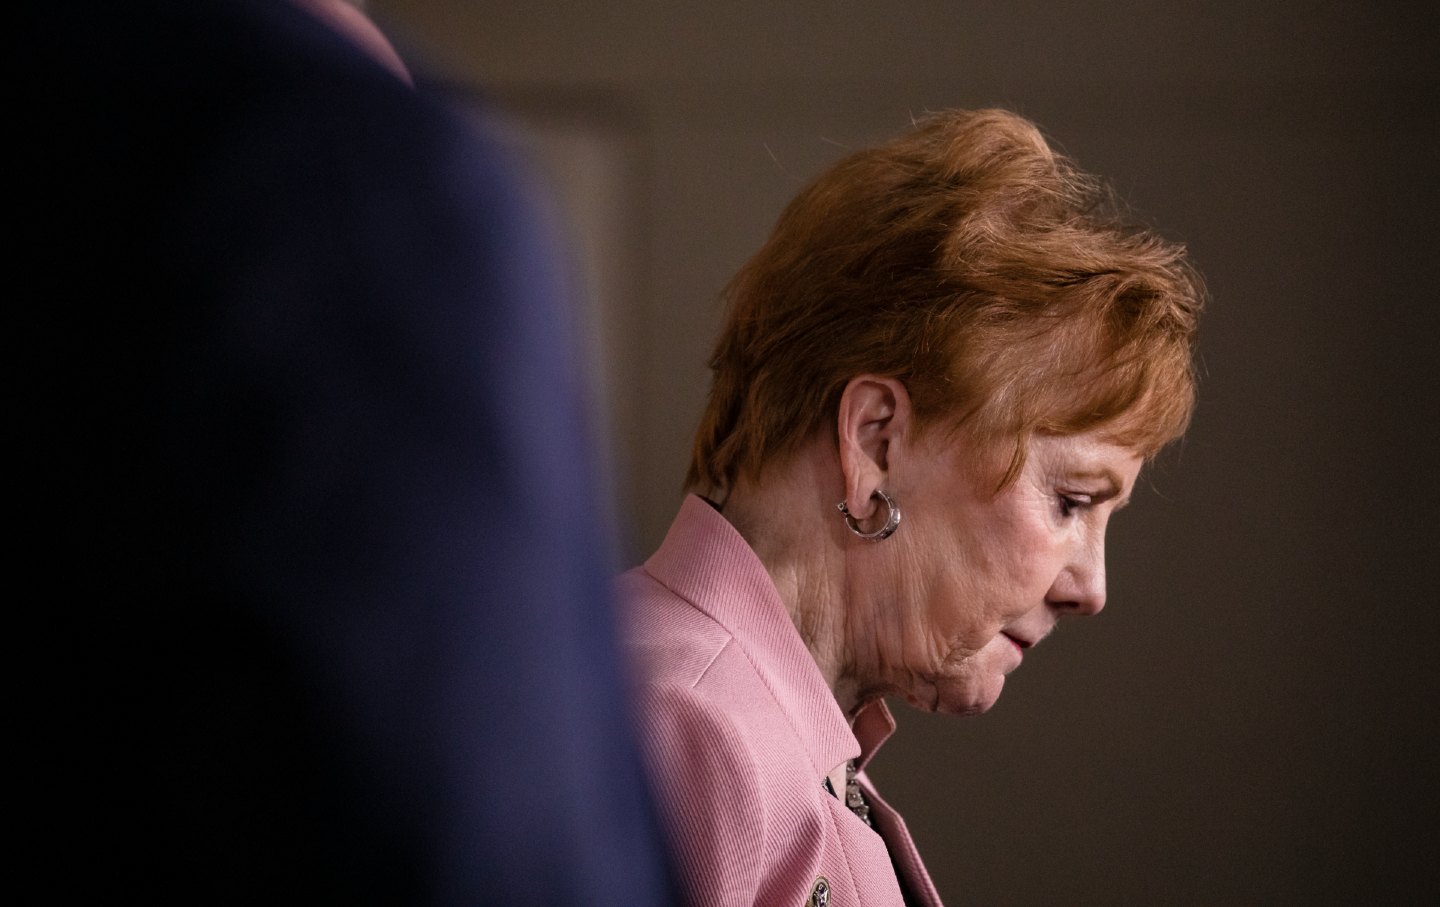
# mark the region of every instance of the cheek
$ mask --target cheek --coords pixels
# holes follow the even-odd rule
[[[912,542],[905,544],[897,537],[876,544],[862,556],[852,557],[847,566],[846,637],[856,668],[862,675],[874,677],[886,676],[896,670],[915,669],[938,664],[930,632],[934,622],[930,615],[933,588],[926,568],[931,562],[927,549]]]
[[[945,646],[943,656],[952,665],[964,658],[973,659],[978,677],[971,691],[983,701],[988,697],[978,689],[1002,682],[1003,674],[1014,668],[1014,645],[1000,633],[1008,625],[1044,605],[1060,569],[1058,538],[1049,526],[1031,521],[1022,525],[1007,524],[982,544],[951,562],[953,568],[942,585],[932,588],[927,626],[936,649]]]
[[[1050,559],[1046,554],[1051,537],[1025,521],[992,523],[988,533],[962,533],[952,524],[916,519],[901,528],[910,532],[903,545],[898,535],[874,548],[869,559],[852,561],[851,588],[865,590],[851,601],[849,636],[861,662],[876,662],[883,674],[899,669],[930,677],[950,675],[964,659],[990,660],[992,646],[1002,650],[1011,644],[998,635],[1003,626],[1042,602],[1049,585],[1039,579]],[[1001,676],[977,664],[981,676]]]
[[[1063,558],[1063,533],[1038,522],[1020,528],[1005,539],[1005,552],[992,563],[987,585],[992,591],[991,602],[994,606],[994,619],[1005,622],[1043,603],[1060,571]]]
[[[851,589],[863,590],[850,601],[848,634],[856,660],[864,673],[892,677],[905,674],[934,678],[957,658],[976,652],[988,639],[984,609],[976,606],[982,598],[963,559],[956,557],[953,544],[936,544],[937,532],[920,532],[924,525],[906,525],[913,537],[886,550],[876,547],[873,558],[852,562]],[[880,544],[902,541],[897,537]]]

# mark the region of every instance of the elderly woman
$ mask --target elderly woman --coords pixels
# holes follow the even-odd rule
[[[1193,404],[1192,341],[1202,292],[1181,248],[1120,221],[1093,181],[1052,150],[1031,123],[994,110],[937,114],[886,145],[845,158],[789,204],[768,242],[731,283],[726,324],[712,360],[713,388],[693,450],[687,499],[657,553],[619,580],[630,620],[627,638],[641,679],[640,722],[683,876],[695,905],[939,905],[939,900],[900,818],[869,785],[864,767],[895,726],[881,697],[896,696],[920,709],[966,716],[992,707],[1008,675],[1065,615],[1095,615],[1105,604],[1104,537],[1109,516],[1128,502],[1143,462],[1184,430]]]

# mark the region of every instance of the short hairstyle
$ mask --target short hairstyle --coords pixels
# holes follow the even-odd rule
[[[767,242],[728,284],[725,323],[711,359],[714,380],[694,446],[686,486],[703,491],[724,491],[791,453],[835,420],[841,395],[850,378],[871,372],[905,383],[919,430],[961,428],[1007,460],[998,488],[1012,483],[1023,465],[1028,439],[1036,433],[1074,434],[1100,428],[1106,437],[1149,457],[1185,431],[1193,408],[1195,381],[1190,355],[1204,290],[1182,247],[1130,222],[1107,189],[1050,147],[1034,124],[1008,111],[993,110],[936,112],[880,147],[851,154],[829,169],[788,205]]]

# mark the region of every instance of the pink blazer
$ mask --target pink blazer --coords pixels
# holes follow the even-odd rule
[[[941,903],[902,820],[871,788],[862,768],[895,726],[882,701],[864,709],[851,729],[787,613],[766,570],[736,530],[703,499],[689,495],[659,550],[643,565],[619,577],[618,587],[627,615],[626,641],[637,675],[640,731],[687,891],[696,907],[842,905],[904,907],[897,869],[915,903],[936,907]],[[872,829],[825,788],[824,778],[852,757],[861,760],[861,785],[871,806]]]

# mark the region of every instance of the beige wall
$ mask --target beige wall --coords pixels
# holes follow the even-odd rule
[[[460,0],[371,0],[370,7],[425,78],[492,97],[532,138],[558,189],[592,293],[592,330],[628,561],[656,544],[676,506],[690,434],[707,385],[704,363],[718,319],[717,293],[800,185],[845,150],[889,135],[926,108],[1004,104],[1032,116],[1087,167],[1104,174],[1166,233],[1189,242],[1216,296],[1204,328],[1202,408],[1186,445],[1166,458],[1113,531],[1111,605],[1099,619],[1066,627],[1014,676],[998,709],[981,719],[948,721],[910,714],[874,772],[909,818],[943,893],[951,903],[1291,904],[1406,900],[1421,891],[1438,838],[1423,797],[1434,798],[1436,672],[1437,458],[1434,288],[1437,104],[1435,24],[1400,4],[908,2],[833,3],[467,2]]]

